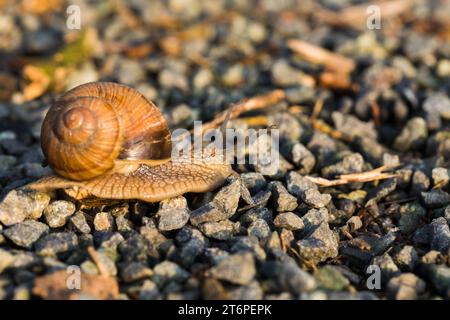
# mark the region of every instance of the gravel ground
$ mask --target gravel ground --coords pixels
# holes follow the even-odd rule
[[[0,2],[0,299],[70,298],[171,299],[450,299],[450,98],[450,48],[449,1],[389,1],[395,8],[381,5],[382,28],[373,30],[366,28],[366,3],[351,13],[349,9],[357,1],[224,1],[148,1],[140,0],[108,2],[76,1],[81,8],[82,30],[68,30],[65,11],[70,3],[58,0],[46,1]],[[111,201],[98,204],[76,202],[63,193],[50,194],[28,191],[19,187],[50,173],[51,169],[42,165],[44,158],[39,144],[40,124],[51,102],[68,89],[83,83],[97,80],[118,82],[136,88],[160,107],[172,128],[190,128],[195,120],[209,121],[219,112],[241,100],[281,88],[286,98],[257,115],[262,115],[267,126],[276,126],[280,131],[280,165],[274,175],[266,175],[262,166],[235,165],[240,178],[231,177],[221,189],[203,194],[189,194],[153,204],[138,202]],[[393,176],[380,180],[348,183],[327,187],[314,183],[307,176],[333,180],[342,175],[366,172],[385,165]],[[301,40],[336,54],[318,62],[301,51]],[[71,290],[66,277],[81,268],[83,290]],[[249,123],[238,119],[232,125],[245,128]]]

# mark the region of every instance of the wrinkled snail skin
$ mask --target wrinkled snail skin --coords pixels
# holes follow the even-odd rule
[[[136,170],[126,174],[115,172],[111,172],[86,181],[72,181],[55,175],[42,178],[38,181],[28,185],[28,187],[40,191],[48,192],[57,189],[64,189],[68,195],[78,200],[90,196],[94,196],[98,198],[111,199],[134,199],[149,202],[157,202],[169,198],[178,196],[188,192],[204,192],[211,191],[222,185],[227,177],[234,173],[230,165],[223,164],[191,163],[175,163],[170,161],[156,166],[151,166],[144,164],[140,164]]]
[[[190,192],[204,192],[213,190],[223,184],[226,178],[234,173],[229,164],[212,162],[206,157],[187,162],[171,161],[171,137],[166,121],[158,108],[134,89],[114,83],[95,82],[82,85],[69,91],[59,98],[49,110],[44,120],[41,132],[41,143],[44,155],[56,175],[48,176],[26,186],[32,189],[43,191],[63,189],[76,200],[91,196],[108,199],[134,199],[150,202],[156,202]]]

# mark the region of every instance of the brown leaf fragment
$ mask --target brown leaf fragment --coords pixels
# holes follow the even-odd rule
[[[93,275],[84,273],[80,273],[80,289],[71,289],[71,280],[77,275],[65,270],[62,270],[36,278],[34,286],[32,290],[33,294],[45,299],[52,300],[68,300],[91,299],[108,300],[117,299],[119,296],[119,288],[117,282],[114,278],[105,276]]]

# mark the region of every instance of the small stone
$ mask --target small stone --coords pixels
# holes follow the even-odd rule
[[[16,259],[14,255],[8,251],[4,250],[5,249],[0,248],[0,274],[2,274],[4,270],[5,270],[14,264],[14,263]]]
[[[145,280],[140,289],[139,294],[139,299],[142,300],[156,300],[161,298],[161,294],[157,286],[153,281],[149,280]]]
[[[213,201],[198,209],[192,212],[190,220],[193,225],[197,225],[204,222],[214,222],[228,219],[234,215],[237,209],[243,186],[239,179],[234,179],[230,184],[222,188],[216,195],[213,200]]]
[[[258,219],[251,223],[247,230],[249,236],[253,236],[257,238],[259,241],[263,241],[269,238],[271,234],[271,231],[269,226],[265,220],[263,219]]]
[[[405,152],[411,150],[411,149],[416,150],[423,146],[425,140],[428,136],[427,124],[423,118],[418,117],[414,117],[409,120],[401,132],[396,138],[392,146],[399,151]]]
[[[189,210],[186,199],[182,196],[165,200],[160,202],[160,207],[157,213],[159,217],[158,225],[158,229],[162,231],[167,231],[180,229],[188,222],[189,218]]]
[[[384,153],[383,156],[383,160],[382,162],[383,166],[391,167],[395,167],[400,165],[400,160],[398,155],[394,155],[389,153]]]
[[[436,208],[443,207],[449,204],[450,204],[450,194],[440,189],[436,189],[428,192],[422,192],[421,194],[423,201],[427,207],[432,208]]]
[[[288,86],[297,85],[301,79],[305,77],[305,74],[301,71],[290,66],[287,60],[282,59],[275,61],[271,69],[272,78],[274,83],[280,86]]]
[[[416,202],[412,202],[401,206],[399,209],[400,218],[399,221],[399,227],[402,233],[409,234],[415,231],[419,227],[421,220],[425,217],[426,213],[425,209],[421,205]]]
[[[271,223],[273,221],[272,212],[268,210],[268,209],[264,207],[259,207],[261,208],[254,208],[249,210],[244,214],[241,216],[240,221],[243,225],[249,225],[258,219],[262,219],[266,221],[267,223]]]
[[[318,269],[314,276],[318,284],[318,287],[328,290],[337,291],[341,291],[348,287],[350,284],[349,280],[340,272],[340,270],[331,265],[325,266]]]
[[[335,178],[340,175],[345,174],[358,173],[363,171],[364,160],[360,153],[354,153],[344,157],[342,160],[335,164],[322,168],[322,176],[329,178]]]
[[[253,281],[248,285],[244,286],[240,286],[235,289],[230,291],[231,299],[234,300],[259,300],[263,299],[264,294],[263,290],[260,285],[257,281]]]
[[[388,294],[391,299],[402,300],[412,300],[418,298],[419,295],[425,291],[426,285],[424,281],[416,276],[412,273],[404,273],[390,279],[387,285],[387,290]]]
[[[447,206],[444,212],[444,217],[450,225],[450,205],[448,206]]]
[[[165,284],[169,282],[184,282],[189,278],[190,274],[185,270],[179,266],[175,263],[170,261],[163,261],[155,266],[153,269],[154,274],[151,279],[157,284],[162,283],[160,284]]]
[[[439,167],[437,168],[433,168],[432,171],[432,176],[433,184],[434,186],[445,187],[448,183],[450,179],[450,173],[448,169],[447,168]]]
[[[348,228],[349,232],[353,232],[359,230],[363,225],[361,218],[358,216],[352,216],[346,223],[346,224]]]
[[[123,215],[120,215],[115,218],[115,222],[117,229],[119,232],[123,232],[132,231],[133,229],[133,223]]]
[[[322,208],[320,209],[310,209],[302,218],[303,223],[305,227],[305,231],[306,233],[310,233],[317,227],[324,222],[328,222],[330,221],[330,217],[327,209],[326,208]]]
[[[250,172],[246,173],[242,173],[240,176],[242,182],[245,187],[253,194],[255,194],[262,190],[266,188],[267,184],[267,182],[264,177],[261,173],[253,172]]]
[[[117,72],[118,79],[120,83],[128,85],[134,85],[139,82],[145,79],[145,70],[139,62],[131,60],[125,59],[120,59]]]
[[[387,253],[386,253],[382,255],[374,257],[371,262],[372,265],[376,265],[380,268],[381,272],[381,277],[382,283],[385,283],[391,278],[398,275],[400,271],[389,254]]]
[[[428,113],[434,114],[438,114],[440,116],[444,119],[449,120],[450,118],[450,100],[447,95],[439,93],[438,94],[434,94],[430,96],[424,101],[423,106],[423,110]]]
[[[203,253],[206,247],[207,243],[205,238],[200,231],[190,227],[186,227],[179,232],[177,236],[177,240],[179,244],[179,249],[177,255],[181,265],[186,267],[191,265],[195,260],[199,256]]]
[[[88,234],[92,231],[86,220],[86,218],[83,212],[79,211],[69,218],[69,225],[76,231],[83,234]]]
[[[371,206],[375,204],[380,200],[384,198],[390,194],[395,190],[397,186],[397,182],[396,179],[391,178],[393,179],[387,179],[380,183],[380,185],[373,191],[369,197],[370,199],[367,201],[366,206],[367,207]]]
[[[343,132],[352,137],[363,137],[368,138],[375,141],[378,137],[377,130],[376,130],[373,122],[365,122],[360,120],[356,117],[352,115],[343,113],[341,112],[335,111],[332,113],[332,117],[336,130]]]
[[[311,181],[308,178],[304,177],[293,171],[290,171],[287,176],[287,185],[288,191],[292,194],[301,198],[306,204],[311,206],[315,208],[321,208],[326,206],[331,200],[331,195],[327,194],[322,194],[318,191],[318,187]]]
[[[130,262],[122,266],[120,272],[120,276],[123,281],[127,283],[129,283],[151,277],[153,275],[153,271],[144,264],[145,263],[139,262]]]
[[[44,209],[50,203],[50,198],[47,194],[30,190],[11,190],[5,197],[0,204],[0,222],[5,225],[8,226],[21,222],[28,218],[35,220],[40,218]]]
[[[265,260],[267,256],[263,248],[261,247],[257,238],[252,236],[239,236],[241,237],[237,237],[237,239],[234,243],[230,249],[231,254],[232,253],[236,253],[246,251],[252,252],[253,253],[255,258],[259,261],[263,261]]]
[[[310,173],[316,164],[316,160],[312,152],[307,149],[302,143],[296,142],[291,146],[289,151],[286,156],[287,158],[299,168],[298,172],[302,174],[306,174]]]
[[[291,212],[285,212],[277,215],[274,221],[275,226],[279,228],[285,228],[289,230],[299,230],[304,228],[303,220],[297,215]]]
[[[49,204],[44,210],[44,215],[48,225],[52,228],[56,228],[61,227],[65,225],[67,220],[75,211],[75,206],[72,202],[61,200],[57,200],[59,201],[54,201]]]
[[[216,206],[213,202],[211,202],[191,212],[190,220],[191,224],[195,226],[205,222],[215,222],[223,220],[227,219],[226,218],[227,214]]]
[[[17,162],[17,158],[13,156],[9,155],[0,155],[0,171],[4,171],[8,170],[14,166]]]
[[[338,242],[337,235],[331,230],[326,222],[323,222],[306,238],[297,242],[298,250],[300,256],[305,259],[312,261],[316,263],[324,261],[329,258],[335,258],[338,254]]]
[[[430,223],[431,239],[431,249],[439,251],[445,254],[450,247],[450,230],[447,221],[443,216],[439,218],[435,219]]]
[[[229,256],[222,260],[220,263],[209,270],[209,274],[213,277],[220,280],[224,280],[234,284],[241,285],[248,285],[253,279],[256,273],[253,255],[249,252],[242,253],[237,253]]]
[[[35,247],[36,253],[42,256],[53,257],[61,253],[65,253],[74,250],[78,245],[78,240],[76,235],[72,232],[59,232],[57,233],[53,233],[45,236],[35,243]]]
[[[224,220],[219,222],[207,222],[199,225],[199,229],[205,236],[219,240],[229,240],[233,238],[236,231],[236,227],[234,223],[228,220]]]
[[[417,251],[413,248],[415,247],[408,245],[404,245],[399,252],[395,254],[393,258],[395,263],[401,270],[410,272],[414,270],[418,262],[418,256]]]
[[[284,255],[280,261],[271,261],[266,264],[265,272],[267,272],[269,277],[274,278],[280,289],[280,290],[290,292],[298,297],[301,293],[311,291],[316,288],[316,282],[314,277],[305,271],[302,270],[295,261],[291,257]]]
[[[281,182],[277,181],[269,183],[269,185],[272,192],[272,196],[274,201],[274,205],[277,211],[280,212],[292,211],[296,209],[298,205],[297,202],[297,198],[288,193],[288,192]]]
[[[427,271],[429,275],[430,280],[435,289],[446,299],[450,299],[450,267],[443,265],[435,265],[433,264],[428,266]]]
[[[427,191],[430,186],[430,180],[426,174],[422,171],[420,170],[415,170],[412,176],[411,184],[411,193],[414,194],[418,194],[418,195],[422,192]]]
[[[42,236],[47,233],[49,229],[47,225],[33,220],[26,220],[26,221],[16,224],[9,228],[4,231],[3,233],[6,237],[17,245],[21,247],[27,248],[31,248],[34,243]]]
[[[384,235],[376,239],[372,244],[372,253],[373,255],[377,255],[381,254],[387,250],[394,244],[397,239],[397,231],[395,228],[393,231],[389,231]]]
[[[214,76],[210,70],[209,69],[201,68],[194,76],[192,82],[196,90],[201,90],[205,88],[210,85],[213,81]]]
[[[112,215],[108,212],[100,212],[95,215],[94,222],[93,221],[94,225],[96,231],[112,231],[114,227],[114,219]]]

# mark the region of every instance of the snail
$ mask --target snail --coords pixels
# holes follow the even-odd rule
[[[174,161],[171,157],[172,145],[171,136],[167,123],[159,109],[136,90],[116,83],[102,82],[94,82],[81,85],[65,93],[50,107],[43,121],[41,132],[41,146],[47,162],[55,173],[26,186],[32,189],[47,192],[62,188],[69,196],[79,200],[88,197],[111,199],[133,199],[148,202],[156,202],[190,192],[199,193],[213,190],[222,185],[229,176],[235,174],[229,163],[212,161],[207,157],[192,157],[193,161]]]

